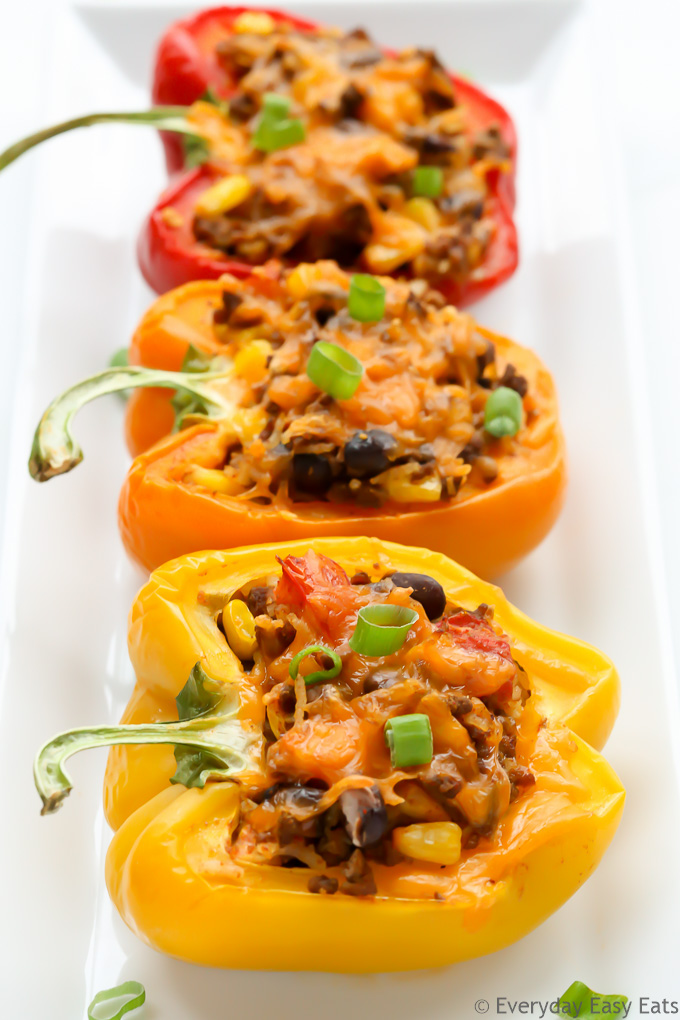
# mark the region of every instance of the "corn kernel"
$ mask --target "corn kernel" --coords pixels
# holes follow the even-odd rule
[[[410,199],[405,205],[403,209],[404,214],[414,221],[422,226],[427,232],[433,232],[440,226],[441,218],[438,210],[430,198],[418,196]]]
[[[233,22],[233,32],[240,34],[244,34],[248,33],[262,35],[267,35],[272,33],[275,27],[275,23],[271,16],[264,12],[246,11],[239,15]]]
[[[254,617],[247,605],[242,600],[234,599],[226,604],[222,611],[222,623],[225,635],[231,648],[241,660],[251,660],[257,646]]]
[[[370,271],[378,275],[390,274],[401,265],[412,260],[424,250],[427,234],[421,225],[403,214],[385,213],[374,236],[375,240],[364,249],[364,259]]]
[[[394,829],[393,834],[393,844],[398,851],[411,858],[441,865],[453,865],[460,859],[462,830],[456,823],[448,821],[422,823]]]
[[[309,292],[313,284],[321,278],[322,274],[319,268],[312,264],[301,264],[292,271],[288,276],[286,282],[287,289],[294,300],[302,300]]]
[[[251,443],[264,428],[267,421],[267,414],[261,406],[250,408],[238,408],[232,415],[229,424],[235,435],[244,446]]]
[[[238,206],[248,198],[252,191],[252,186],[248,178],[240,173],[223,177],[200,195],[196,204],[196,215],[210,217],[218,216]]]
[[[233,363],[234,370],[237,375],[253,385],[261,381],[267,376],[267,365],[272,352],[272,345],[266,340],[258,339],[252,341],[235,355]]]
[[[223,470],[211,469],[196,465],[192,467],[185,477],[185,481],[199,486],[209,491],[227,495],[235,495],[242,491],[242,487],[238,483],[234,474]]]
[[[397,792],[403,799],[403,803],[399,806],[401,812],[421,822],[428,822],[447,821],[448,817],[445,811],[438,802],[426,792],[418,782],[408,780],[399,784]]]
[[[389,499],[399,503],[420,502],[435,502],[441,498],[441,479],[435,475],[430,475],[417,481],[411,481],[410,477],[404,473],[392,469],[382,476],[382,480]]]

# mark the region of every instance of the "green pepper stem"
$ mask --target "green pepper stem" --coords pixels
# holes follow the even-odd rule
[[[216,717],[209,715],[203,718],[196,718],[184,721],[150,724],[86,727],[63,732],[44,744],[37,754],[34,764],[34,781],[43,803],[41,814],[49,814],[56,811],[70,792],[73,784],[63,765],[68,758],[79,751],[105,746],[129,744],[172,744],[206,751],[219,760],[222,766],[220,775],[233,774],[244,771],[248,759],[240,751],[222,743],[215,731]]]
[[[122,366],[103,371],[75,385],[53,401],[44,413],[36,430],[29,462],[29,472],[35,480],[44,481],[69,471],[83,459],[83,452],[72,436],[69,425],[80,407],[100,396],[128,389],[142,387],[158,387],[184,391],[198,398],[209,412],[227,414],[232,408],[204,383],[224,376],[224,372],[191,373],[151,369],[138,366]]]
[[[98,113],[74,118],[37,132],[13,144],[0,155],[0,172],[31,148],[53,137],[77,128],[88,127],[96,124],[116,122],[134,124],[151,125],[157,129],[202,138],[185,118],[189,107],[162,106],[146,111],[134,112]]]

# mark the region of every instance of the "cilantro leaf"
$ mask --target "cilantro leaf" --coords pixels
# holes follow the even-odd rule
[[[187,134],[182,136],[181,140],[185,167],[191,169],[205,164],[210,159],[210,149],[206,140],[198,135],[193,135]]]
[[[233,723],[231,719],[237,707],[238,700],[232,689],[222,690],[197,661],[184,687],[175,698],[180,721],[205,718],[206,726],[202,733],[206,747],[176,745],[174,751],[177,767],[170,781],[174,784],[181,784],[187,787],[203,787],[208,779],[230,777],[234,771],[235,752],[229,742],[232,738]],[[214,719],[214,726],[209,725]]]

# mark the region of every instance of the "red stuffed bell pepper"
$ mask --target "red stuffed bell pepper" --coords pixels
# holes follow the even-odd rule
[[[398,54],[378,50],[362,30],[344,34],[279,12],[254,12],[239,7],[205,11],[169,27],[158,48],[154,81],[154,102],[169,105],[196,103],[188,117],[208,143],[209,162],[176,179],[147,220],[139,242],[140,267],[150,285],[160,293],[193,279],[215,278],[226,272],[242,277],[272,256],[292,262],[329,258],[379,274],[405,272],[428,279],[456,304],[469,304],[509,277],[517,266],[517,240],[513,217],[516,140],[512,122],[504,108],[469,82],[445,71],[433,53],[417,49]],[[258,126],[269,116],[267,96],[288,105],[275,113],[298,140],[270,141],[258,148]],[[183,165],[185,152],[180,137],[164,135],[171,170]],[[213,188],[232,175],[243,187],[223,202]],[[209,92],[213,102],[195,102]],[[218,102],[228,99],[228,116]]]

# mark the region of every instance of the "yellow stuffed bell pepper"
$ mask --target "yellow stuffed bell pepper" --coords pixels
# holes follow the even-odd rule
[[[121,726],[72,731],[46,744],[36,759],[36,782],[47,813],[57,807],[71,787],[62,762],[81,748],[112,743],[105,781],[105,812],[115,832],[107,856],[107,884],[113,900],[129,927],[154,948],[196,963],[233,968],[378,972],[445,965],[495,951],[524,936],[572,895],[596,867],[617,828],[625,796],[617,776],[597,750],[608,736],[618,709],[619,681],[612,663],[596,649],[535,624],[507,602],[501,592],[437,553],[366,538],[343,537],[187,555],[156,570],[132,607],[128,645],[138,681]]]

